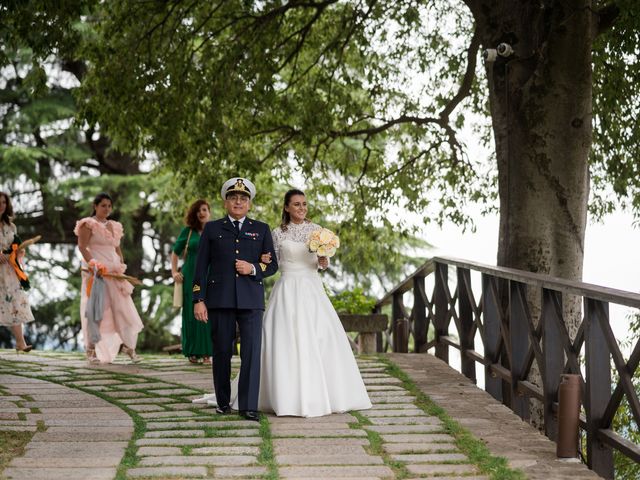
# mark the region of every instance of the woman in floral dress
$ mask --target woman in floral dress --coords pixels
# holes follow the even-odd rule
[[[22,325],[34,320],[28,301],[26,293],[22,287],[15,268],[10,264],[10,257],[11,245],[20,242],[15,224],[12,223],[13,211],[9,195],[0,191],[0,325],[9,327],[16,339],[16,351],[29,352],[33,347],[27,344],[23,335]]]

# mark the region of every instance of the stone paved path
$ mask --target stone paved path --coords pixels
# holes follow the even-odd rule
[[[360,479],[425,478],[487,480],[459,449],[438,418],[426,414],[414,404],[415,399],[399,380],[386,373],[385,364],[374,357],[358,359],[373,405],[371,410],[308,419],[267,416],[260,425],[235,415],[219,416],[211,409],[190,401],[211,389],[211,368],[191,365],[185,359],[162,356],[145,356],[144,364],[132,365],[127,363],[90,367],[76,354],[38,352],[18,357],[13,353],[0,350],[0,430],[25,429],[37,430],[24,455],[14,459],[0,477],[11,479],[106,479],[115,477],[137,479],[215,478]],[[406,369],[419,377],[420,370],[412,363]],[[561,478],[551,475],[547,471],[546,479]]]

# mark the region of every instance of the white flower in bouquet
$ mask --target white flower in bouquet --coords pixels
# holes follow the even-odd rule
[[[310,252],[317,253],[318,256],[329,257],[334,256],[340,244],[339,237],[329,229],[322,228],[311,232],[309,237],[307,243]]]

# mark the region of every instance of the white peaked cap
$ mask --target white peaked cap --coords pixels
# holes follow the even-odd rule
[[[226,200],[227,195],[230,193],[244,193],[249,195],[252,200],[255,196],[256,192],[256,188],[254,184],[249,180],[245,178],[239,177],[233,177],[226,181],[223,185],[221,189],[221,197]]]

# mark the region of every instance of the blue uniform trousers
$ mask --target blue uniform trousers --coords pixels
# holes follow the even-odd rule
[[[240,353],[241,363],[238,387],[239,411],[257,411],[260,382],[262,324],[263,310],[253,309],[208,309],[208,316],[211,327],[211,335],[213,347],[213,354],[212,358],[214,387],[218,406],[223,407],[230,405],[231,399],[231,360],[236,332],[236,322],[240,331]]]

